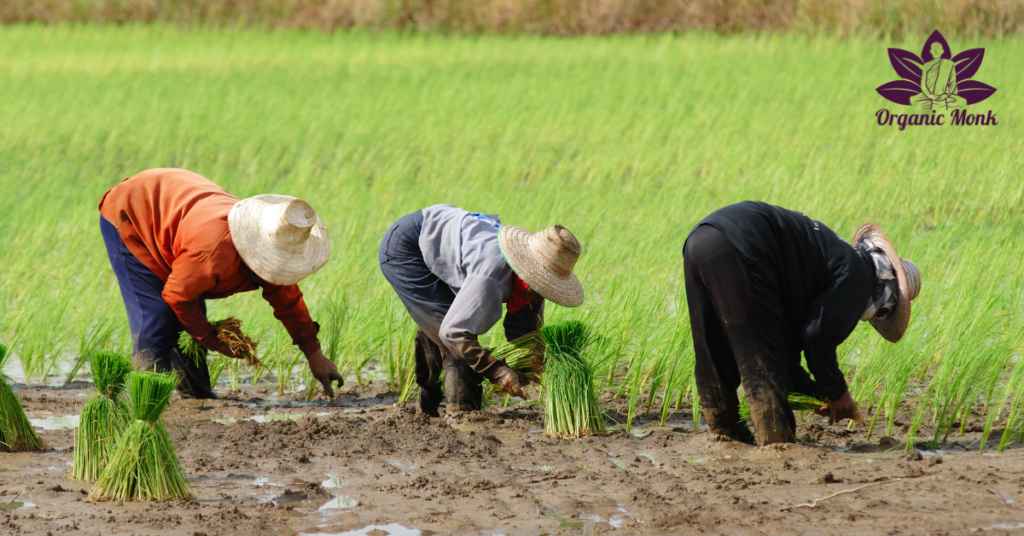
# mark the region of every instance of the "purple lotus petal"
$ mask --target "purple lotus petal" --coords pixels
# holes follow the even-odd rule
[[[926,63],[930,61],[934,58],[931,52],[931,48],[934,43],[938,43],[942,45],[943,49],[942,58],[951,58],[951,50],[946,40],[938,30],[935,30],[928,38],[925,42],[920,57],[922,59],[922,63]]]
[[[952,60],[956,65],[957,82],[961,82],[970,79],[978,70],[981,66],[984,55],[984,48],[976,48],[963,51],[952,57]]]
[[[889,100],[898,104],[909,105],[913,96],[921,92],[919,85],[908,80],[895,80],[879,86],[876,90],[880,95]]]
[[[966,80],[957,84],[957,94],[966,100],[967,104],[974,104],[983,101],[996,92],[996,88],[976,80]]]
[[[888,48],[888,54],[891,64],[898,75],[905,79],[919,84],[922,72],[921,67],[921,61],[918,56],[909,51],[897,48]]]

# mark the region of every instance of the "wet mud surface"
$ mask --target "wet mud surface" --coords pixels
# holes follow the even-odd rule
[[[977,452],[977,436],[960,437],[937,450],[906,453],[900,438],[868,438],[810,415],[801,420],[798,444],[764,449],[710,439],[709,434],[693,431],[687,415],[677,415],[665,426],[642,420],[630,434],[619,428],[606,436],[567,442],[544,437],[538,409],[523,405],[445,418],[425,418],[408,406],[396,407],[392,396],[367,387],[349,388],[334,401],[298,402],[251,390],[213,401],[175,400],[164,416],[196,498],[190,501],[163,503],[91,503],[86,500],[88,485],[68,479],[75,418],[92,389],[87,383],[66,388],[22,387],[18,392],[49,450],[39,453],[0,453],[0,534],[260,535],[265,534],[806,534],[1024,534],[1024,449]]]

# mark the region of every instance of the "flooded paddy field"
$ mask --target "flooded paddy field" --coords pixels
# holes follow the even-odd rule
[[[420,535],[433,534],[654,534],[677,533],[746,534],[1007,534],[1024,529],[1024,450],[1011,448],[1000,454],[977,450],[977,437],[969,433],[937,450],[906,451],[900,438],[870,438],[811,416],[802,419],[799,444],[765,449],[712,441],[706,433],[695,432],[684,411],[663,426],[641,420],[628,432],[617,426],[609,435],[568,442],[544,437],[540,411],[531,405],[493,407],[484,412],[430,419],[417,414],[410,405],[400,408],[382,386],[350,388],[335,401],[299,402],[251,387],[214,401],[175,400],[164,416],[195,497],[186,502],[113,504],[86,501],[87,485],[68,479],[77,414],[91,392],[88,383],[77,383],[67,388],[18,386],[28,415],[48,446],[43,453],[0,453],[0,532],[7,534],[165,534],[171,529],[180,534]]]

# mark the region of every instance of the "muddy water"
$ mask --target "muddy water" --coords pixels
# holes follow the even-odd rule
[[[248,391],[213,401],[175,400],[165,416],[195,499],[159,505],[91,503],[84,499],[89,485],[67,479],[74,433],[73,419],[90,393],[87,385],[79,389],[27,388],[19,391],[49,450],[39,453],[0,453],[0,534],[238,534],[376,535],[385,534],[800,534],[995,534],[1024,532],[1024,450],[1014,448],[1002,454],[970,450],[978,438],[971,436],[908,456],[898,438],[870,439],[811,417],[801,424],[801,444],[765,449],[711,441],[681,415],[663,426],[641,419],[631,433],[618,428],[608,435],[567,442],[545,438],[536,408],[517,405],[453,419],[429,419],[393,405],[393,398],[382,392],[347,392],[331,404],[274,398],[266,392]]]

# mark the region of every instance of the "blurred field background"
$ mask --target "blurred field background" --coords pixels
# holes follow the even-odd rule
[[[847,237],[864,221],[878,222],[924,273],[924,286],[907,339],[897,345],[885,343],[864,324],[840,349],[854,394],[870,412],[876,432],[904,436],[910,444],[980,424],[1004,447],[1024,434],[1024,280],[1019,276],[1024,226],[1020,95],[1024,92],[1024,42],[1015,36],[965,38],[942,27],[954,50],[987,48],[978,78],[1000,90],[978,108],[992,108],[1001,120],[997,127],[896,129],[875,126],[874,113],[886,104],[873,89],[894,77],[885,54],[888,46],[918,50],[927,32],[892,38],[788,33],[597,36],[557,39],[519,34],[491,36],[357,30],[336,33],[133,24],[0,26],[0,252],[0,337],[13,346],[13,367],[33,381],[62,381],[81,353],[95,347],[129,348],[125,314],[98,230],[97,202],[106,187],[146,167],[175,166],[197,170],[240,196],[272,192],[304,196],[320,211],[335,243],[331,263],[302,284],[327,350],[351,381],[383,379],[402,395],[410,394],[412,324],[376,266],[376,248],[388,225],[403,214],[437,202],[500,214],[505,222],[535,229],[557,222],[572,228],[586,246],[578,271],[587,289],[587,303],[577,311],[550,307],[549,321],[581,317],[604,337],[591,354],[604,396],[627,400],[628,418],[691,408],[693,356],[682,284],[681,244],[690,228],[712,209],[744,199],[762,199],[806,212]],[[211,318],[237,315],[260,341],[265,368],[254,378],[232,361],[223,377],[232,382],[274,380],[283,394],[303,391],[307,383],[305,362],[257,293],[211,302]]]
[[[628,32],[671,32],[697,30],[720,32],[779,31],[810,33],[888,35],[927,33],[939,27],[943,32],[974,35],[1001,36],[1024,29],[1024,4],[1018,0],[305,0],[6,0],[0,7],[0,22],[91,22],[95,23],[168,22],[192,25],[255,25],[264,27],[333,30],[349,28],[405,29],[453,32],[524,32],[558,35],[600,34]]]

